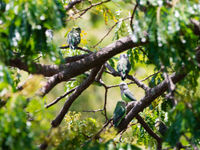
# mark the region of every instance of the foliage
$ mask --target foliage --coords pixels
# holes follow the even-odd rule
[[[41,144],[41,140],[46,141],[49,145],[49,149],[110,149],[140,149],[134,145],[152,149],[156,149],[156,142],[135,119],[131,122],[132,126],[125,132],[120,141],[115,129],[112,128],[108,129],[101,134],[99,140],[89,141],[102,128],[102,116],[100,112],[88,114],[84,113],[68,112],[62,125],[58,128],[49,131],[50,125],[50,121],[55,117],[63,103],[59,102],[58,106],[51,107],[47,110],[45,105],[62,93],[70,90],[81,84],[88,77],[89,71],[75,77],[69,81],[63,84],[50,94],[43,98],[37,96],[37,90],[41,88],[46,79],[42,76],[35,76],[26,83],[23,90],[19,91],[18,86],[26,79],[28,75],[18,69],[9,67],[11,61],[16,58],[20,59],[23,63],[28,65],[28,69],[32,72],[37,68],[32,67],[32,62],[51,64],[65,64],[65,57],[86,54],[81,50],[59,49],[59,46],[66,46],[66,36],[71,29],[78,26],[82,29],[80,46],[88,49],[94,52],[123,37],[129,35],[134,43],[141,43],[141,45],[130,49],[126,51],[128,57],[131,64],[131,70],[130,75],[134,75],[141,80],[154,73],[157,73],[144,81],[151,89],[159,84],[164,80],[163,71],[170,75],[173,72],[189,72],[184,80],[178,83],[171,99],[166,96],[170,91],[157,98],[140,114],[151,129],[163,139],[164,144],[164,148],[174,146],[179,142],[185,145],[199,145],[200,140],[199,115],[200,117],[199,69],[195,50],[200,42],[200,37],[192,31],[196,28],[191,24],[191,20],[200,20],[200,2],[197,0],[171,0],[167,1],[163,0],[112,0],[108,2],[96,0],[87,0],[77,4],[66,12],[65,8],[71,4],[72,0],[1,0],[0,3],[0,150],[7,149],[39,149],[35,146]],[[104,86],[95,86],[88,90],[86,98],[80,97],[77,101],[75,111],[83,110],[80,101],[89,107],[93,104],[95,109],[103,108],[103,103],[104,95],[100,91]],[[113,116],[112,111],[120,93],[116,90],[109,91],[108,96],[107,112],[109,117]],[[155,127],[155,121],[162,120],[168,128],[167,134],[162,137]],[[108,85],[119,84],[120,80],[106,74],[107,72],[103,74],[102,80]],[[116,69],[119,54],[108,60],[109,64]],[[132,86],[137,99],[144,95],[144,91],[140,92],[136,86]],[[138,3],[133,20],[133,24],[130,23],[130,16],[136,3]],[[55,35],[51,38],[47,34],[47,30],[52,30]],[[108,35],[94,49],[94,45],[108,33]],[[140,70],[141,68],[146,71],[144,73]],[[100,85],[96,81],[94,85]],[[173,104],[176,100],[177,105]]]
[[[38,1],[37,0],[31,1],[21,0],[23,1],[1,0],[1,6],[6,8],[1,11],[0,35],[0,39],[1,46],[0,53],[1,61],[6,62],[13,57],[16,52],[18,56],[25,56],[25,61],[32,60],[37,57],[40,53],[46,56],[47,54],[52,56],[55,55],[55,49],[52,43],[47,43],[47,38],[45,34],[47,29],[53,29],[55,30],[61,28],[65,24],[64,19],[65,15],[64,10],[61,3],[55,0],[55,1],[42,0]]]
[[[27,104],[27,99],[17,94],[10,98],[7,103],[6,106],[0,109],[0,130],[1,134],[0,143],[1,147],[0,148],[2,150],[6,149],[9,150],[17,149],[15,150],[26,149],[36,149],[36,147],[34,143],[34,132],[32,132],[31,126],[31,122],[27,120],[28,117],[26,112],[24,110]]]

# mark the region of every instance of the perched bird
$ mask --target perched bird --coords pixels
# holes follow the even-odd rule
[[[127,102],[132,101],[136,101],[136,99],[133,95],[129,89],[127,84],[125,82],[121,82],[119,86],[120,86],[121,94],[122,99]]]
[[[118,101],[118,102],[115,108],[114,112],[113,121],[114,127],[117,127],[125,116],[126,114],[126,103],[123,101]]]
[[[156,128],[163,137],[166,133],[168,129],[166,125],[161,121],[156,121],[155,126]]]
[[[69,48],[74,49],[72,50],[76,49],[81,40],[81,35],[80,37],[81,29],[82,28],[78,27],[76,28],[72,28],[72,30],[68,33],[67,38],[67,43],[69,44]]]
[[[120,74],[122,80],[125,80],[131,68],[130,61],[129,63],[128,56],[125,54],[121,54],[117,65],[117,69]]]

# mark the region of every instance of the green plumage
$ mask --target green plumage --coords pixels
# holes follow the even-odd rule
[[[81,40],[81,35],[80,37],[81,29],[82,28],[76,27],[78,28],[74,28],[68,33],[67,38],[67,43],[69,44],[69,48],[74,49],[72,50],[76,49]]]
[[[126,114],[126,103],[123,101],[118,101],[118,102],[115,108],[114,112],[113,121],[114,127],[117,127],[125,116]]]
[[[125,80],[131,68],[131,65],[126,54],[122,54],[121,53],[120,58],[117,65],[117,69],[120,74],[122,80]]]
[[[121,82],[120,84],[121,96],[124,101],[128,102],[132,101],[136,101],[136,99],[128,88],[128,86],[125,82]]]

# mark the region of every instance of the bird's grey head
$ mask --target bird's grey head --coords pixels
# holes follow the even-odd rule
[[[122,58],[128,58],[127,54],[121,54],[120,56],[120,60]]]
[[[77,33],[81,33],[81,28],[80,27],[77,27],[73,28],[73,30],[79,32]]]
[[[119,85],[121,90],[124,90],[128,89],[128,85],[124,82],[121,82]]]

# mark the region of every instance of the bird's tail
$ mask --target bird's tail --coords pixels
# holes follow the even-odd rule
[[[124,81],[126,78],[126,74],[125,74],[122,72],[120,72],[121,79]]]
[[[119,124],[120,123],[118,119],[117,120],[113,120],[114,127],[117,128]]]
[[[71,45],[69,45],[69,48],[73,50],[77,49],[76,48],[75,46]]]

